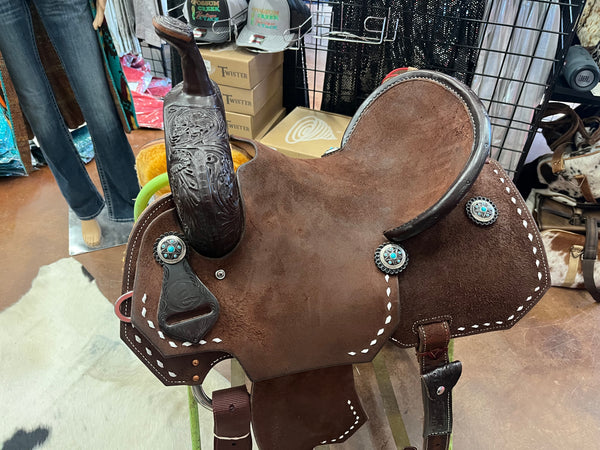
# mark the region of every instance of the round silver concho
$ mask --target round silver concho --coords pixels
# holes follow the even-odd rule
[[[376,251],[374,257],[375,262],[378,268],[383,272],[390,275],[398,274],[406,268],[408,264],[408,255],[405,249],[397,244],[388,242],[379,246]]]
[[[186,256],[186,244],[179,236],[170,234],[160,238],[156,246],[156,255],[160,262],[168,264],[174,264],[180,262]]]
[[[485,225],[485,226],[493,224],[498,219],[498,211],[496,206],[490,199],[483,197],[474,197],[469,200],[466,205],[466,211],[469,218],[478,225]]]

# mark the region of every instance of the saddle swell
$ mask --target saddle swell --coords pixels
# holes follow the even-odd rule
[[[131,300],[121,303],[121,313],[132,320],[121,324],[122,339],[165,385],[199,385],[214,363],[235,356],[253,383],[251,419],[260,448],[305,448],[346,440],[366,419],[351,381],[353,364],[371,361],[388,339],[401,347],[423,346],[423,335],[443,323],[442,348],[450,338],[511,327],[539,300],[549,286],[547,265],[540,238],[530,214],[512,182],[496,162],[486,159],[489,147],[489,121],[481,105],[467,87],[447,76],[420,70],[391,80],[373,92],[351,122],[340,150],[316,160],[295,160],[253,141],[236,140],[253,158],[236,173],[244,219],[243,233],[234,249],[219,257],[206,257],[190,246],[185,256],[193,276],[189,285],[202,284],[218,301],[220,314],[213,327],[197,341],[190,342],[165,333],[159,322],[159,304],[163,301],[167,274],[155,253],[156,243],[166,233],[177,235],[186,231],[172,195],[161,198],[143,213],[131,232],[126,256],[123,293],[132,291]],[[374,253],[387,239],[401,243],[408,255],[408,265],[401,273],[385,274],[374,261]],[[496,215],[478,221],[470,208],[474,201],[484,202]],[[331,396],[309,386],[318,374]],[[189,308],[183,321],[205,313]],[[293,430],[300,430],[304,438],[290,443]],[[449,435],[447,418],[442,431],[430,433]],[[452,379],[457,379],[460,370],[453,368]]]

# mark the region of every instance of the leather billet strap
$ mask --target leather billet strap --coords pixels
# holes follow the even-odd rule
[[[451,391],[457,382],[461,374],[462,366],[459,361],[450,362],[448,354],[448,346],[450,339],[450,330],[447,321],[418,326],[419,344],[417,354],[421,374],[423,403],[424,407],[424,450],[446,450],[449,446],[452,429],[452,404]]]
[[[214,391],[212,399],[214,422],[214,450],[232,449],[239,450],[252,450],[252,439],[250,431],[250,422],[251,418],[250,403],[250,397],[245,386],[239,386],[222,390]]]
[[[597,257],[598,249],[598,220],[595,218],[587,217],[586,222],[586,236],[582,262],[582,268],[585,288],[592,296],[596,302],[600,302],[600,291],[597,286],[594,279],[594,269]]]

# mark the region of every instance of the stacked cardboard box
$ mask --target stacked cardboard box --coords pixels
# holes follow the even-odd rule
[[[319,158],[326,152],[340,147],[343,136],[350,121],[350,117],[301,107],[297,107],[264,136],[259,140],[264,144],[270,146],[289,156],[297,158]]]
[[[219,85],[223,99],[230,134],[236,136],[247,138],[256,138],[262,135],[272,126],[286,114],[282,106],[283,90],[282,80],[283,74],[283,53],[253,53],[238,47],[234,44],[226,44],[220,46],[200,47],[200,51],[204,60],[211,79]]]

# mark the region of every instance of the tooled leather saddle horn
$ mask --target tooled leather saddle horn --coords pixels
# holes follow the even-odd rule
[[[449,339],[510,328],[534,306],[550,285],[544,249],[534,222],[515,186],[496,161],[489,159],[490,123],[481,103],[470,89],[451,77],[431,71],[414,71],[389,79],[368,97],[350,122],[340,149],[315,160],[292,159],[255,141],[230,138],[254,157],[234,173],[223,106],[217,86],[210,81],[189,27],[171,18],[158,16],[154,22],[157,33],[178,49],[182,57],[184,81],[166,97],[164,111],[168,169],[172,193],[154,202],[143,212],[130,235],[125,263],[122,300],[118,302],[122,339],[163,384],[200,386],[208,372],[218,361],[236,357],[251,382],[250,394],[244,386],[214,393],[215,448],[250,448],[250,422],[259,449],[304,449],[346,441],[367,419],[354,386],[352,364],[371,362],[386,342],[416,349],[421,373],[425,416],[424,449],[447,448],[452,427],[451,392],[461,373],[461,362],[448,360]]]

